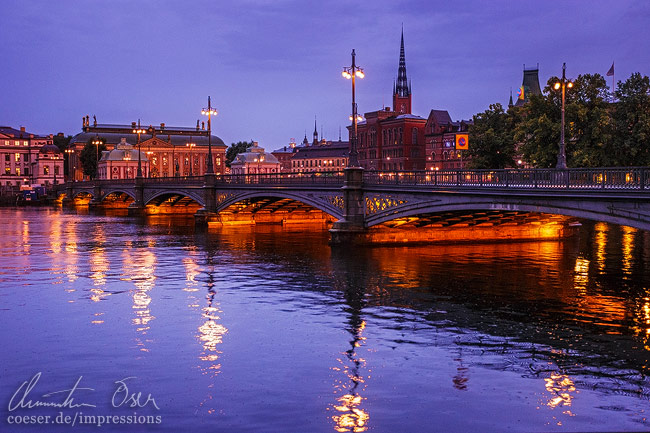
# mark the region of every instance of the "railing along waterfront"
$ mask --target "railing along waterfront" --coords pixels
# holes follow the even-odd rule
[[[455,170],[396,172],[386,171],[373,171],[364,173],[364,185],[391,185],[464,188],[487,188],[538,189],[575,189],[596,190],[600,189],[615,190],[649,190],[650,184],[650,167],[627,167],[623,168],[579,168],[563,170],[551,169],[512,169],[490,170]]]

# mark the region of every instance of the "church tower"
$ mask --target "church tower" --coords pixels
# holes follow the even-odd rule
[[[318,140],[318,134],[316,122],[316,117],[315,120],[314,125],[313,140],[312,145],[315,146],[319,145]]]
[[[393,111],[403,114],[411,114],[411,87],[406,75],[405,56],[403,30],[402,28],[400,54],[397,81],[394,86],[393,97]]]

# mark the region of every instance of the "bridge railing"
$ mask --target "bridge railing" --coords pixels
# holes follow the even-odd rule
[[[364,183],[368,185],[392,185],[467,188],[560,189],[578,189],[595,190],[599,189],[616,190],[650,190],[650,167],[626,167],[622,168],[579,168],[563,170],[551,169],[514,169],[492,170],[451,170],[402,172],[380,171],[372,171],[364,173]]]
[[[242,174],[218,175],[216,181],[218,185],[270,185],[275,185],[279,186],[284,185],[292,186],[299,185],[320,185],[343,186],[344,174],[341,170],[340,172],[324,172],[302,173],[284,173],[262,174]]]

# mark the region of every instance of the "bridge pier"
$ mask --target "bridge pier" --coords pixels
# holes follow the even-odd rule
[[[144,180],[142,176],[136,176],[135,181],[134,190],[135,194],[135,198],[134,202],[129,205],[127,209],[128,216],[132,216],[141,217],[146,215],[146,208],[144,198]]]
[[[363,186],[363,168],[357,167],[349,167],[344,170],[344,184],[342,188],[344,205],[343,214],[343,218],[335,222],[330,230],[330,244],[356,244],[365,242],[367,230],[365,226],[365,206]]]
[[[194,216],[195,220],[195,225],[199,227],[207,227],[209,222],[218,220],[218,216],[216,202],[216,174],[213,173],[209,174],[205,174],[205,181],[203,189],[205,206],[197,211]]]

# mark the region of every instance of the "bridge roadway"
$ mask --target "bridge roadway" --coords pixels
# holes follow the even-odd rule
[[[362,232],[370,227],[400,218],[454,211],[510,211],[543,213],[589,219],[629,226],[650,231],[650,167],[626,168],[483,170],[464,170],[417,172],[368,172],[358,168],[348,168],[340,172],[265,174],[255,175],[208,175],[199,177],[147,178],[120,180],[103,180],[68,183],[57,187],[58,194],[72,200],[83,194],[92,197],[92,203],[100,203],[110,196],[120,195],[130,201],[130,213],[144,212],[148,206],[172,205],[192,201],[202,207],[196,214],[197,222],[207,223],[220,212],[239,202],[262,198],[288,199],[311,206],[328,214],[337,220],[331,231],[335,233]]]

